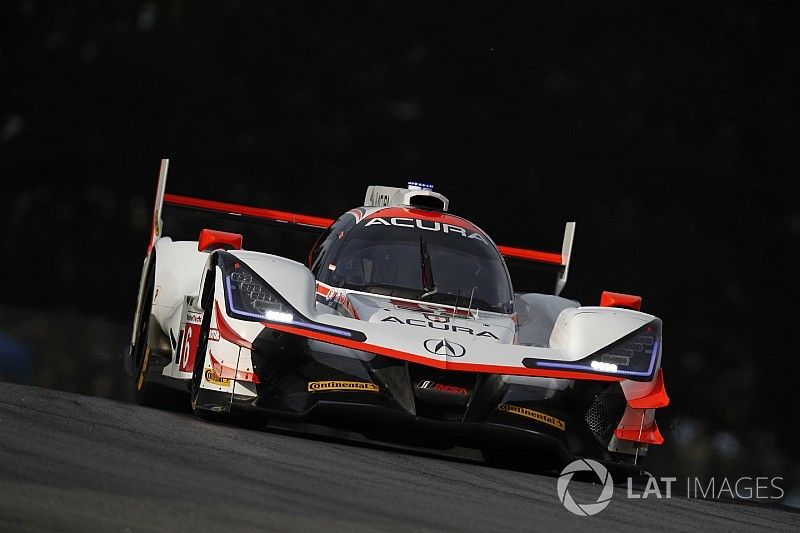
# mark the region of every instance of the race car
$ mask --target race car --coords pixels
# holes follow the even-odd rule
[[[364,203],[335,220],[165,193],[169,160],[161,160],[150,242],[142,271],[130,346],[125,361],[138,403],[163,407],[178,392],[198,415],[244,418],[277,427],[331,428],[367,439],[443,450],[461,447],[478,450],[487,461],[557,466],[583,456],[614,465],[639,465],[649,445],[664,442],[655,420],[655,410],[668,404],[661,367],[662,323],[657,317],[640,311],[641,297],[604,291],[597,306],[585,306],[559,295],[567,282],[575,225],[567,222],[560,254],[498,245],[474,223],[450,213],[448,199],[428,184],[409,182],[406,187],[369,186]],[[305,264],[264,250],[245,250],[250,235],[220,230],[216,221],[201,229],[194,240],[172,240],[164,212],[167,207],[198,217],[212,213],[219,220],[251,221],[319,232]],[[520,259],[555,270],[555,293],[515,293],[506,262]]]

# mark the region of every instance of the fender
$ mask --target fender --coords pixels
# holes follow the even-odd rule
[[[568,359],[575,359],[596,352],[632,332],[643,325],[658,318],[646,313],[620,308],[588,306],[584,307],[572,307],[565,309],[559,314],[550,337],[549,347],[561,349],[568,355]]]
[[[207,253],[199,252],[197,248],[197,241],[173,241],[168,237],[162,237],[156,241],[154,248],[156,257],[155,270],[155,285],[152,312],[164,332],[169,332],[175,321],[175,316],[186,296],[195,296],[199,293],[200,284],[208,257]]]
[[[295,261],[275,255],[258,252],[244,251],[228,251],[234,256],[241,259],[261,277],[266,281],[291,305],[305,316],[310,317],[316,314],[316,281],[310,270],[304,265]]]

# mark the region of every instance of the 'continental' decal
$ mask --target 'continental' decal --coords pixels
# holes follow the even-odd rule
[[[559,419],[541,412],[509,404],[503,404],[498,407],[499,410],[533,419],[539,422],[555,427],[560,430],[565,431],[565,422]]]
[[[317,382],[308,382],[308,392],[335,391],[361,391],[378,392],[380,387],[376,384],[365,382],[341,381],[321,381]]]
[[[205,377],[206,381],[213,385],[221,387],[230,387],[230,380],[227,378],[223,378],[218,375],[212,368],[205,368]]]

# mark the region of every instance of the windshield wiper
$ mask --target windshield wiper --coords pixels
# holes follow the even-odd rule
[[[438,290],[435,285],[431,264],[430,254],[429,254],[427,242],[425,242],[420,235],[420,260],[422,276],[422,283],[424,292],[420,297],[420,299],[424,299],[429,296],[436,294]]]

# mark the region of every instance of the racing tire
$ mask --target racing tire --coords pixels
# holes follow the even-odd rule
[[[136,342],[132,347],[132,353],[136,371],[132,380],[133,399],[139,405],[157,408],[176,409],[185,408],[185,394],[162,385],[147,380],[147,373],[152,357],[152,348],[149,341],[150,323],[154,287],[155,269],[153,260],[148,274],[143,295]]]

